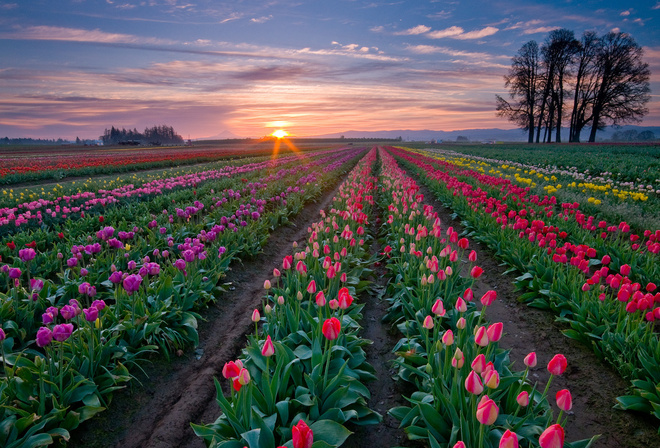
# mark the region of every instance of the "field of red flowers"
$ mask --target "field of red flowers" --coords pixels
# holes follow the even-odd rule
[[[0,442],[5,446],[104,446],[323,447],[379,445],[449,447],[652,447],[658,440],[659,387],[656,318],[658,308],[656,230],[650,229],[633,240],[623,223],[606,223],[608,235],[597,235],[583,224],[599,217],[579,217],[580,204],[565,207],[553,198],[533,198],[523,186],[486,177],[422,154],[398,148],[349,146],[233,163],[111,190],[81,191],[78,195],[30,202],[5,213],[12,230],[2,236],[0,285],[3,374]]]

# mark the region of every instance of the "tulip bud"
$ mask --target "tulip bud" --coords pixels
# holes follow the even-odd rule
[[[458,297],[455,305],[455,309],[459,312],[462,313],[466,311],[467,309],[467,305],[463,298],[459,297]]]
[[[518,439],[516,433],[511,431],[507,429],[502,436],[499,443],[499,448],[519,448]]]
[[[268,357],[272,356],[275,352],[274,344],[273,343],[271,339],[270,335],[268,335],[263,347],[262,352],[261,352],[263,356]]]
[[[537,364],[537,357],[535,352],[530,352],[524,359],[524,364],[528,367],[532,368],[536,366]]]
[[[278,305],[284,305],[285,301],[283,296],[281,294],[279,297],[278,295],[277,301]]]
[[[423,323],[423,327],[428,330],[432,329],[434,326],[433,318],[429,315],[427,315]]]
[[[454,341],[454,337],[453,333],[451,329],[450,329],[446,331],[445,332],[442,337],[442,343],[447,346],[449,346],[453,345]]]
[[[503,329],[503,323],[501,322],[497,322],[495,323],[490,325],[487,329],[487,334],[489,341],[494,342],[495,342],[499,341],[502,335]]]
[[[495,370],[490,370],[484,377],[484,383],[487,387],[491,389],[495,389],[499,386],[500,380],[499,373]]]
[[[269,280],[265,280],[264,283],[264,288],[265,290],[269,290],[271,287],[271,282]]]
[[[443,302],[441,299],[437,299],[433,306],[432,307],[432,312],[437,315],[439,316],[443,316],[446,314],[446,310],[444,309]]]
[[[528,405],[530,400],[528,391],[523,391],[517,396],[516,400],[519,405],[523,407],[529,406]]]
[[[298,291],[296,296],[298,301],[302,301],[303,297],[303,295],[301,291]]]
[[[464,317],[460,317],[462,318],[459,318],[456,324],[457,329],[461,330],[465,328],[466,326],[466,320]]]
[[[539,439],[539,444],[541,448],[562,448],[564,444],[564,429],[558,424],[554,424],[546,429],[541,435]]]
[[[481,399],[477,407],[476,415],[477,419],[481,424],[486,425],[492,425],[497,418],[499,413],[499,409],[493,400],[488,397],[488,395],[484,395]]]
[[[569,411],[572,407],[572,397],[570,392],[568,389],[564,389],[557,392],[556,397],[557,405],[561,410],[565,411]]]
[[[485,356],[484,354],[479,354],[473,361],[471,365],[471,368],[477,373],[481,374],[483,371],[486,365]]]
[[[489,341],[486,329],[484,326],[480,326],[482,327],[479,327],[476,334],[475,335],[475,343],[480,346],[484,347],[488,346],[489,342]]]
[[[250,375],[247,369],[243,368],[242,368],[238,376],[238,382],[243,386],[249,384],[250,380]]]
[[[251,320],[256,323],[259,322],[260,318],[260,314],[258,310],[256,309],[255,308],[252,314]]]
[[[480,378],[476,371],[472,370],[465,380],[465,387],[468,392],[475,395],[478,395],[482,393],[484,389]]]
[[[552,358],[547,367],[549,372],[553,375],[562,375],[567,367],[567,361],[564,355],[558,354]]]

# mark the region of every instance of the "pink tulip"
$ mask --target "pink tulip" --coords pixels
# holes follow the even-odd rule
[[[471,368],[478,373],[481,374],[485,368],[486,365],[485,356],[484,354],[479,354],[473,361],[471,365]]]
[[[502,436],[499,444],[499,448],[519,448],[518,439],[516,433],[511,431],[507,429]]]
[[[530,400],[529,398],[529,394],[527,391],[523,391],[517,396],[516,400],[519,405],[523,407],[529,406],[528,405]]]
[[[489,370],[484,376],[484,383],[487,387],[491,389],[495,389],[499,386],[500,380],[499,373],[495,370]]]
[[[481,379],[476,371],[472,370],[465,380],[465,387],[468,392],[475,395],[478,395],[482,393],[484,389]]]
[[[484,326],[480,326],[475,335],[475,343],[480,346],[484,347],[488,346],[489,342],[489,341],[486,329]]]
[[[557,405],[561,410],[565,411],[569,411],[572,407],[572,397],[570,392],[568,389],[564,389],[557,392],[556,397]]]
[[[539,439],[539,444],[541,448],[563,448],[564,442],[564,429],[558,424],[554,424],[546,429],[541,435]]]
[[[261,317],[259,312],[258,309],[254,309],[253,314],[252,312],[251,320],[255,323],[259,322],[260,318]]]
[[[312,279],[309,283],[306,289],[309,294],[314,294],[316,291],[316,284],[315,280]]]
[[[562,375],[567,367],[567,361],[564,355],[560,354],[556,354],[551,360],[548,364],[547,368],[549,372],[553,375]]]
[[[273,343],[271,339],[270,335],[268,335],[263,347],[262,352],[261,352],[263,356],[268,357],[272,356],[275,352],[274,344]]]
[[[451,329],[450,329],[446,331],[445,332],[442,337],[442,343],[447,346],[453,345],[454,341],[454,337],[453,333]]]
[[[271,288],[271,284],[270,279],[269,281],[268,279],[264,281],[264,288],[265,290],[269,290]]]
[[[481,424],[486,425],[492,425],[497,418],[499,413],[499,409],[493,400],[488,397],[488,395],[484,395],[481,399],[477,407],[476,415],[477,419]]]
[[[537,364],[537,357],[535,352],[530,352],[524,359],[524,364],[528,367],[532,368],[536,366]]]
[[[501,322],[497,322],[495,323],[490,325],[487,329],[487,333],[488,339],[492,342],[496,342],[500,340],[503,332],[503,323]]]
[[[239,383],[243,386],[249,384],[251,378],[249,373],[247,369],[243,368],[242,368],[237,378]]]
[[[465,442],[459,441],[451,448],[466,448]]]
[[[461,330],[465,328],[466,326],[466,320],[464,317],[460,317],[462,318],[459,318],[456,324],[457,329]]]
[[[429,315],[427,315],[423,322],[423,327],[428,330],[431,330],[434,326],[433,318]]]
[[[455,305],[455,309],[459,312],[462,313],[466,311],[467,309],[467,305],[463,298],[459,297],[458,297]]]
[[[316,299],[315,299],[317,306],[322,307],[326,305],[326,299],[323,291],[319,291],[316,296]]]

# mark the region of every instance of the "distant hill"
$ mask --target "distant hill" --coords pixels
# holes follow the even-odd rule
[[[212,136],[194,139],[195,141],[204,140],[216,140],[233,139],[237,139],[242,138],[242,137],[235,134],[228,130],[224,130],[218,134]]]
[[[314,138],[338,138],[342,136],[346,138],[396,138],[401,137],[405,141],[428,141],[432,140],[455,141],[459,137],[466,137],[471,141],[502,141],[523,142],[527,141],[527,133],[518,129],[507,129],[491,128],[489,129],[470,129],[451,131],[417,130],[394,130],[372,131],[360,131],[352,130],[344,132],[320,135]],[[635,130],[639,132],[650,130],[660,139],[660,127],[654,126],[639,126],[627,125],[619,128],[608,127],[604,130],[597,133],[597,141],[611,139],[613,133],[618,131]],[[568,141],[568,128],[562,132],[563,141]],[[589,130],[582,133],[582,141],[587,141]]]

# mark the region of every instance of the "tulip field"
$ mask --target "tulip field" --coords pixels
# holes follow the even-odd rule
[[[344,146],[264,156],[256,152],[230,160],[232,149],[197,153],[187,167],[51,186],[18,192],[4,190],[0,198],[0,353],[0,447],[76,446],[199,446],[233,448],[320,448],[361,445],[361,437],[388,422],[399,428],[401,440],[378,440],[382,444],[443,448],[577,448],[618,446],[606,425],[578,440],[567,427],[589,409],[579,403],[590,391],[573,389],[562,379],[575,369],[593,369],[561,352],[538,352],[532,342],[524,353],[513,353],[503,340],[508,325],[489,316],[503,298],[498,288],[485,285],[486,269],[476,244],[489,248],[488,256],[507,266],[522,306],[542,309],[565,336],[613,367],[629,389],[607,398],[610,412],[630,415],[652,429],[645,440],[660,440],[660,348],[657,323],[660,319],[659,265],[660,229],[655,227],[659,186],[641,189],[625,181],[599,189],[595,178],[583,179],[580,192],[565,193],[545,167],[445,150]],[[142,408],[154,407],[154,419],[144,418],[140,431],[160,431],[158,436],[131,436],[130,421],[111,436],[94,432],[106,414],[117,423],[132,397],[143,387],[174,390],[171,408],[187,408],[180,424],[146,398]],[[371,354],[377,343],[364,338],[365,328],[376,326],[396,341],[377,348],[390,354],[387,365],[397,387],[388,409],[378,409],[371,391],[385,386]],[[175,365],[191,383],[161,375],[162,384],[149,385],[150,364]],[[177,405],[192,393],[197,375],[216,390],[206,403]],[[213,327],[213,312],[244,316],[230,319],[232,328]],[[126,151],[123,160],[137,170],[157,159],[143,160]],[[627,200],[639,213],[635,221],[618,219]],[[222,351],[222,346],[233,347],[214,364],[194,362]],[[371,314],[369,304],[382,301],[387,309],[382,317]],[[40,180],[63,168],[44,163]],[[273,238],[288,241],[282,253],[271,250]],[[213,338],[207,328],[233,335],[231,341]],[[234,304],[228,301],[233,289],[247,297]],[[239,276],[255,259],[263,268]],[[441,214],[453,213],[461,223],[448,222]],[[172,440],[160,435],[166,429],[176,433]]]

